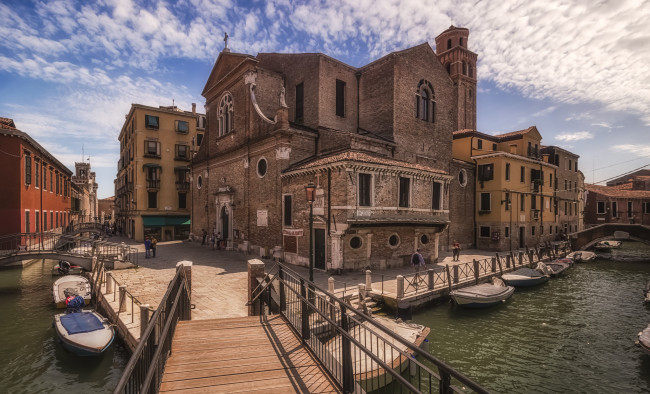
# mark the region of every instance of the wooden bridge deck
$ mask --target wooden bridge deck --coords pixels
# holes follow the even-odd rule
[[[198,392],[223,393],[244,392],[285,393],[289,392],[310,393],[336,393],[341,392],[339,388],[316,359],[305,348],[286,322],[280,316],[254,316],[225,319],[185,321],[179,321],[172,344],[172,354],[167,362],[161,386],[160,392],[182,391],[183,393]]]

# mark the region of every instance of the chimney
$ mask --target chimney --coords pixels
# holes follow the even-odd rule
[[[549,156],[551,155],[547,154],[542,154],[543,160],[543,162],[548,163],[549,163]]]
[[[196,103],[192,103],[192,114],[196,114]]]

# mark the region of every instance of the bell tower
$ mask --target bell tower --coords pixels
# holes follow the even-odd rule
[[[449,74],[454,84],[456,92],[456,119],[455,130],[469,129],[476,130],[476,96],[477,74],[476,68],[477,58],[477,54],[468,50],[468,42],[469,30],[465,28],[456,27],[452,25],[446,30],[435,38],[436,46],[436,55]]]

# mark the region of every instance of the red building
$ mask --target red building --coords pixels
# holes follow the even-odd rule
[[[3,181],[0,187],[0,235],[49,231],[59,231],[69,223],[71,203],[70,192],[70,179],[72,172],[27,134],[17,129],[12,119],[0,118],[0,166],[3,170]]]
[[[650,176],[635,176],[627,180],[614,186],[585,185],[587,195],[584,218],[586,227],[606,223],[639,224],[650,225]]]

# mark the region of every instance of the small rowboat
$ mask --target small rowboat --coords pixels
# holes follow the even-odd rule
[[[567,269],[572,265],[566,261],[571,259],[558,259],[551,262],[543,263],[539,262],[536,268],[542,272],[546,273],[552,277],[556,277],[563,273]]]
[[[52,275],[54,276],[71,275],[77,275],[82,274],[84,270],[83,267],[77,265],[61,266],[61,264],[58,264],[52,268]]]
[[[88,305],[91,299],[91,287],[89,281],[84,277],[77,275],[66,275],[54,281],[53,288],[53,298],[57,308],[66,308],[66,298],[70,295],[76,295],[81,296],[84,300],[86,305]]]
[[[599,242],[594,245],[594,249],[606,251],[612,249],[617,249],[621,248],[622,242],[620,241],[608,240],[604,240],[606,241],[601,241]]]
[[[650,325],[647,326],[643,331],[638,333],[638,339],[637,343],[646,354],[650,355]]]
[[[451,291],[450,295],[456,304],[462,307],[469,308],[484,308],[500,304],[504,302],[511,297],[515,290],[514,286],[506,286],[504,282],[497,278],[493,278],[493,283],[486,283]]]
[[[61,314],[55,315],[54,322],[54,327],[57,334],[64,347],[68,350],[80,356],[96,356],[102,354],[112,343],[114,339],[114,330],[108,320],[92,310],[83,312]]]
[[[537,270],[525,267],[522,267],[510,273],[504,274],[502,275],[502,279],[509,285],[517,287],[526,287],[535,286],[545,282],[549,280],[549,275],[542,273]]]
[[[576,262],[588,262],[593,260],[597,257],[596,253],[588,251],[576,251],[568,254],[566,257],[572,259]]]

